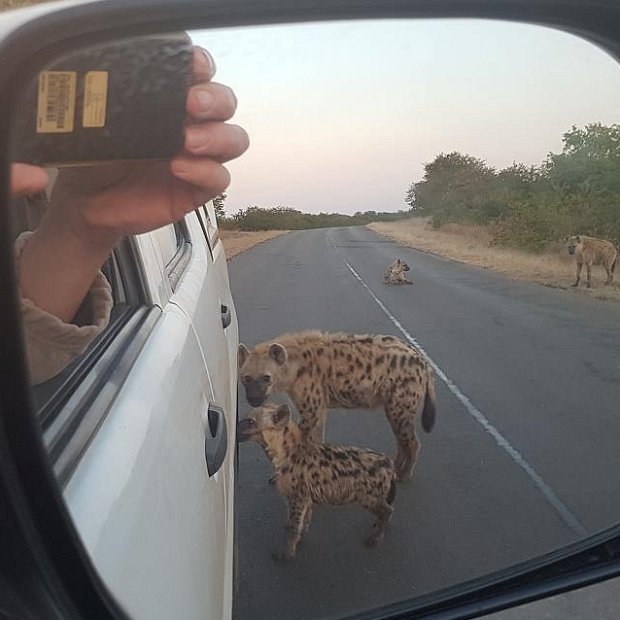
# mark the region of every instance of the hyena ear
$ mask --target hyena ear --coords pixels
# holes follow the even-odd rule
[[[277,343],[273,343],[269,349],[269,356],[276,361],[277,365],[283,365],[287,360],[287,353],[286,349],[282,345]]]
[[[397,262],[398,266],[399,265],[403,262],[402,261],[399,257],[396,262]]]
[[[272,417],[273,422],[276,427],[282,427],[286,425],[290,421],[291,415],[291,410],[289,404],[282,404],[273,412]]]
[[[575,240],[577,243],[581,243],[581,239],[580,235],[576,235],[578,236],[575,236]]]
[[[244,365],[248,358],[250,354],[249,350],[246,348],[244,344],[240,343],[238,349],[238,367],[240,368]]]

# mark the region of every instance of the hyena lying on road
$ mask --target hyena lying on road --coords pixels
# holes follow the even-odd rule
[[[316,331],[309,331],[282,335],[274,341],[260,344],[250,351],[240,343],[238,360],[241,381],[244,385],[248,402],[255,407],[263,404],[271,393],[287,393],[299,411],[302,435],[318,442],[323,440],[327,408],[360,408],[371,409],[382,405],[397,441],[398,448],[395,463],[399,481],[411,478],[420,447],[414,424],[415,415],[422,408],[422,427],[427,432],[431,431],[436,417],[434,378],[431,369],[420,352],[394,336],[333,334]]]
[[[384,274],[384,282],[392,285],[407,284],[411,284],[413,283],[406,278],[405,273],[410,270],[409,266],[401,259],[399,258],[389,265]]]
[[[241,420],[238,425],[237,435],[240,441],[254,441],[262,445],[276,472],[278,490],[288,503],[287,543],[285,552],[273,555],[277,559],[294,557],[298,543],[309,527],[314,503],[338,505],[356,502],[376,516],[372,534],[364,541],[369,546],[375,546],[381,542],[392,514],[396,488],[395,482],[396,474],[392,460],[383,454],[360,448],[331,445],[302,440],[300,428],[291,419],[291,412],[288,405],[268,404],[252,411],[248,418]]]
[[[607,273],[607,279],[604,285],[610,285],[613,280],[613,276],[618,256],[618,251],[614,244],[608,241],[582,235],[569,237],[567,244],[568,254],[575,255],[577,268],[576,275],[576,281],[572,286],[577,287],[580,281],[580,277],[583,265],[585,264],[587,276],[587,287],[590,288],[591,284],[591,269],[592,265],[602,265]]]

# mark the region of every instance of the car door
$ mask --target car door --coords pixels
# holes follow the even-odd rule
[[[238,339],[237,318],[229,285],[225,254],[215,222],[215,217],[209,218],[207,209],[208,204],[196,210],[195,215],[187,218],[187,223],[192,239],[193,246],[198,258],[193,275],[200,284],[197,299],[197,306],[191,312],[199,341],[206,354],[206,362],[214,383],[214,390],[223,400],[223,405],[227,412],[236,412],[236,386],[231,384],[229,377],[236,376]],[[186,301],[177,296],[178,303],[189,307]]]
[[[175,290],[170,300],[183,308],[192,321],[212,383],[215,404],[226,423],[228,448],[225,463],[222,469],[222,488],[225,494],[228,517],[226,535],[232,537],[233,528],[233,494],[235,443],[237,412],[237,389],[236,385],[238,334],[237,319],[230,291],[224,254],[221,242],[215,253],[211,249],[199,216],[200,209],[186,218],[187,233],[192,243],[193,259],[184,276],[188,284],[185,288]],[[227,561],[232,562],[232,544]]]
[[[203,258],[193,250],[182,225],[139,237],[136,241],[142,269],[153,299],[158,299],[161,308],[153,311],[158,314],[150,331],[135,346],[141,350],[124,377],[122,359],[108,379],[107,385],[121,384],[115,398],[65,486],[64,495],[79,534],[105,584],[132,619],[227,618],[231,615],[232,532],[225,488],[228,478],[222,470],[226,432],[203,354],[187,309],[174,301],[182,297],[185,306],[197,307],[200,283],[193,264]]]

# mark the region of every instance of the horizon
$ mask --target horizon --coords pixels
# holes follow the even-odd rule
[[[382,20],[254,27],[193,32],[193,40],[211,52],[218,68],[215,79],[232,87],[239,99],[238,111],[232,121],[244,127],[250,135],[250,149],[238,160],[226,164],[233,176],[225,205],[228,216],[248,206],[272,207],[284,206],[308,213],[321,212],[351,214],[360,211],[396,211],[406,209],[405,194],[409,185],[422,179],[424,165],[441,153],[456,151],[480,158],[498,171],[515,163],[539,166],[550,152],[561,152],[563,134],[574,125],[617,123],[620,104],[620,67],[607,53],[578,37],[544,27],[494,21],[453,20]]]

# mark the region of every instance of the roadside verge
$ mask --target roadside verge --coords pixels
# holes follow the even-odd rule
[[[282,230],[256,231],[220,230],[220,236],[224,245],[226,259],[229,260],[235,256],[261,243],[286,233],[290,231]]]
[[[536,254],[523,251],[492,246],[490,232],[483,227],[454,225],[446,225],[437,230],[433,229],[428,218],[411,218],[404,220],[389,222],[378,222],[366,225],[369,229],[404,246],[426,251],[460,262],[494,270],[514,279],[535,282],[548,287],[568,290],[602,300],[620,302],[620,285],[616,282],[611,286],[602,286],[606,275],[601,267],[592,267],[592,289],[585,288],[585,267],[583,271],[579,289],[570,288],[575,278],[575,260],[569,256],[561,245],[546,253]],[[615,274],[620,280],[620,273]],[[416,266],[410,265],[414,271]]]

